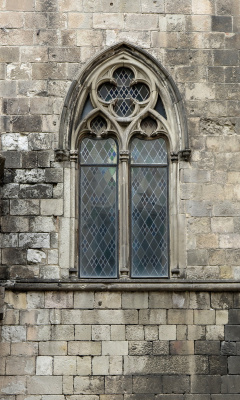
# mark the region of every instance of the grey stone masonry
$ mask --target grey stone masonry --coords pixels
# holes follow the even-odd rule
[[[131,293],[131,301],[126,308],[126,292],[84,291],[33,291],[17,292],[6,289],[4,301],[4,318],[1,331],[2,340],[0,346],[1,362],[0,375],[0,392],[3,400],[11,400],[16,395],[20,398],[37,400],[41,397],[47,400],[54,398],[75,400],[79,396],[98,400],[114,398],[142,400],[146,398],[183,399],[206,399],[212,399],[218,395],[220,400],[239,392],[240,358],[240,342],[235,330],[239,325],[231,325],[231,320],[240,309],[226,308],[226,304],[238,299],[238,293],[224,292],[224,302],[216,303],[216,292],[139,292]],[[141,324],[140,320],[146,311],[152,317]],[[161,313],[165,314],[165,320],[158,319]],[[211,309],[209,304],[216,304]],[[112,303],[106,303],[107,298]]]

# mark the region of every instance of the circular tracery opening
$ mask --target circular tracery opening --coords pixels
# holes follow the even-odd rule
[[[99,98],[105,102],[110,103],[115,101],[114,107],[114,112],[120,117],[126,117],[130,116],[133,112],[135,107],[134,102],[142,103],[148,99],[150,95],[150,91],[148,86],[144,83],[140,82],[133,84],[134,77],[134,73],[130,68],[124,67],[120,67],[115,70],[113,74],[114,83],[106,82],[100,85],[97,91]]]

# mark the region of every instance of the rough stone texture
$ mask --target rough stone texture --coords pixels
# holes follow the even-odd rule
[[[59,146],[59,132],[61,113],[70,85],[78,76],[80,71],[100,50],[125,40],[143,48],[160,62],[176,83],[184,102],[189,132],[190,162],[179,160],[176,173],[181,241],[177,245],[184,249],[179,279],[194,281],[239,281],[240,277],[240,185],[239,181],[240,157],[240,77],[239,54],[240,8],[238,0],[97,0],[2,0],[0,4],[0,102],[1,158],[1,192],[0,277],[10,285],[16,280],[47,280],[78,279],[74,267],[69,273],[69,265],[77,267],[74,257],[76,241],[69,244],[68,231],[78,232],[78,212],[72,213],[70,205],[76,194],[71,192],[73,181],[71,171],[79,167],[73,162],[56,160],[54,152]],[[4,317],[1,327],[0,400],[146,400],[234,400],[239,398],[240,316],[240,294],[236,293],[138,291],[137,284],[132,292],[110,292],[104,284],[98,292],[65,291],[13,292],[5,289],[5,306],[2,302],[4,289],[0,288],[0,318]]]

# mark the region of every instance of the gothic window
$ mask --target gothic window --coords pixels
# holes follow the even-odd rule
[[[77,270],[80,278],[151,278],[167,278],[179,271],[180,257],[178,194],[178,159],[188,147],[184,137],[183,120],[180,111],[181,102],[174,92],[172,82],[163,69],[159,69],[141,53],[139,59],[126,45],[119,45],[106,56],[91,64],[81,76],[71,95],[75,106],[71,109],[72,117],[69,130],[69,141],[71,161],[76,161],[76,179],[71,180],[76,186],[77,200],[75,209],[76,241],[77,255],[73,271]],[[71,253],[69,259],[73,260]]]

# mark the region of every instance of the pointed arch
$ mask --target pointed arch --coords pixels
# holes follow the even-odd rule
[[[161,63],[144,50],[132,44],[126,42],[122,42],[102,51],[89,61],[80,72],[77,78],[72,83],[67,94],[62,111],[59,136],[59,148],[62,150],[74,150],[77,132],[76,131],[83,108],[86,102],[89,95],[90,84],[96,92],[94,78],[94,74],[115,64],[116,60],[123,65],[130,62],[135,63],[144,70],[150,73],[157,86],[166,111],[170,132],[172,145],[171,151],[175,153],[183,152],[189,149],[188,131],[184,105],[183,100],[177,87],[167,70],[163,67]]]

